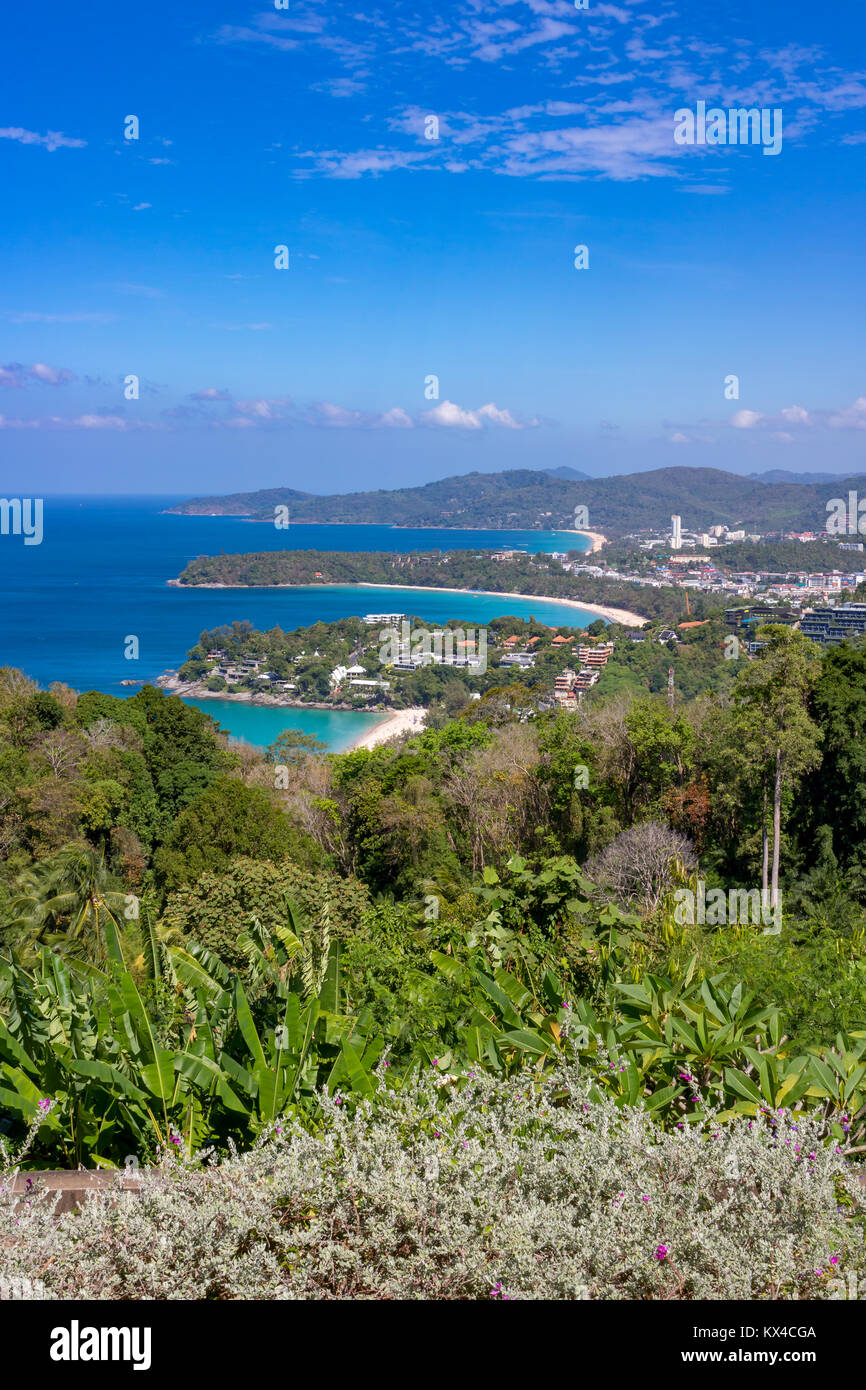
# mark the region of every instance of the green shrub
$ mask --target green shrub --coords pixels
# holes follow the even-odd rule
[[[81,1214],[52,1219],[54,1201],[36,1193],[14,1203],[0,1161],[0,1244],[4,1253],[4,1283],[14,1297],[70,1299],[452,1299],[816,1299],[845,1297],[846,1282],[864,1275],[862,1222],[866,1201],[853,1165],[820,1141],[811,1121],[786,1115],[772,1123],[739,1119],[720,1131],[712,1116],[695,1128],[664,1134],[645,1112],[594,1098],[588,1076],[565,1060],[545,1078],[448,1077],[434,1072],[394,1093],[380,1080],[379,1104],[347,1103],[341,1093],[321,1096],[323,1123],[313,1132],[287,1117],[254,1150],[213,1163],[165,1157],[159,1168],[141,1173],[141,1194],[90,1198]]]
[[[286,896],[296,904],[302,916],[312,923],[320,923],[324,909],[328,907],[332,931],[350,935],[357,930],[370,902],[366,887],[358,881],[323,870],[309,871],[285,858],[277,862],[238,857],[222,872],[205,872],[194,883],[169,894],[161,920],[166,927],[175,928],[219,956],[231,969],[240,969],[245,961],[237,946],[238,936],[257,919],[268,933],[286,924]]]

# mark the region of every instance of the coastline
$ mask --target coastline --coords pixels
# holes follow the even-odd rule
[[[210,699],[266,708],[321,710],[336,714],[357,712],[350,706],[319,702],[307,702],[260,693],[244,692],[211,691],[197,682],[183,682],[178,679],[176,672],[170,671],[157,678],[155,684],[168,693],[183,698],[198,700]],[[341,751],[348,752],[358,749],[371,749],[399,734],[407,732],[421,732],[426,720],[426,710],[421,706],[401,709],[365,711],[378,716],[378,722],[366,733],[360,735]]]
[[[292,697],[272,695],[264,692],[243,691],[239,692],[213,691],[197,681],[180,681],[175,670],[168,670],[155,679],[153,684],[169,693],[183,699],[205,700],[209,699],[227,701],[266,708],[313,709],[337,713],[358,711],[351,705],[320,701],[303,701]],[[366,712],[380,714],[384,717],[391,712],[372,710]]]
[[[586,535],[592,543],[588,554],[600,549],[607,539],[602,533],[570,527],[552,527],[546,530],[538,527],[466,526],[446,526],[429,523],[360,522],[336,521],[321,522],[304,519],[294,520],[290,520],[290,526],[304,526],[365,527],[394,530],[434,530],[458,533],[523,534],[535,532],[554,535]],[[185,512],[174,509],[164,509],[160,514],[209,519],[228,519],[243,520],[255,524],[273,525],[273,516],[257,517],[249,513]]]
[[[570,528],[564,533],[579,535],[588,537],[591,542],[589,550],[584,553],[593,554],[600,550],[607,542],[606,536],[598,532],[587,530],[575,530]]]
[[[509,597],[541,603],[550,603],[578,609],[588,613],[593,613],[625,626],[644,626],[648,619],[629,610],[562,597],[527,594],[510,591],[488,591],[471,588],[447,588],[440,586],[395,585],[361,582],[350,586],[322,586],[326,587],[366,587],[380,589],[412,590],[447,593],[476,594],[488,597]],[[292,586],[261,586],[265,587],[294,587]]]
[[[422,731],[426,720],[426,710],[422,707],[410,707],[402,710],[395,710],[385,717],[366,734],[359,737],[344,751],[349,752],[365,749],[370,750],[396,736],[405,733]]]
[[[627,627],[641,627],[649,620],[633,611],[595,603],[549,595],[538,595],[504,591],[491,591],[455,587],[384,584],[364,581],[355,583],[323,585],[229,585],[217,582],[211,582],[195,585],[181,585],[180,579],[171,579],[165,582],[170,586],[194,589],[281,589],[317,587],[324,588],[352,588],[393,589],[404,591],[469,594],[498,598],[513,598],[535,602],[555,604],[593,614]]]

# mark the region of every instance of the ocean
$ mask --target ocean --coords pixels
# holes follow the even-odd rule
[[[61,680],[78,690],[95,689],[118,696],[133,693],[121,680],[152,681],[166,670],[180,666],[202,630],[245,619],[262,629],[280,625],[284,630],[370,611],[406,612],[433,623],[457,618],[478,628],[497,615],[512,614],[552,624],[589,621],[595,616],[551,602],[473,594],[351,586],[315,586],[282,590],[179,589],[167,584],[197,555],[278,549],[371,550],[393,551],[514,547],[531,551],[588,548],[588,540],[570,533],[527,531],[469,531],[338,525],[299,525],[284,531],[240,518],[175,516],[163,514],[179,497],[57,497],[44,500],[44,536],[41,545],[25,546],[21,536],[0,535],[0,583],[3,599],[0,621],[0,665],[19,668],[42,685]],[[231,734],[263,747],[276,736],[275,723],[313,733],[334,749],[347,746],[377,720],[375,716],[350,712],[277,709],[225,701],[200,702]],[[125,659],[130,637],[138,638],[138,659]]]

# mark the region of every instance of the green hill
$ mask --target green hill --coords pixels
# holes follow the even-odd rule
[[[676,467],[596,480],[570,480],[527,469],[493,473],[468,473],[416,487],[319,496],[287,488],[192,499],[169,510],[184,515],[241,515],[263,520],[272,520],[276,506],[288,505],[291,524],[311,523],[386,524],[409,526],[506,529],[562,529],[574,526],[575,507],[587,507],[590,527],[614,536],[640,530],[667,528],[672,512],[680,513],[685,529],[702,529],[714,523],[761,532],[794,529],[822,530],[827,516],[826,501],[854,489],[866,495],[866,476],[819,483],[768,483],[719,470]]]

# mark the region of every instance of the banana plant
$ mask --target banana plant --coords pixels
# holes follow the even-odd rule
[[[276,983],[256,1017],[243,985],[216,956],[199,947],[164,946],[183,1004],[183,1022],[170,1036],[148,1010],[121,955],[119,941],[110,924],[106,928],[107,968],[62,959],[43,947],[32,969],[0,957],[0,1109],[24,1127],[40,1120],[30,1161],[37,1163],[51,1155],[65,1165],[117,1166],[131,1154],[144,1162],[162,1146],[176,1144],[191,1152],[207,1144],[247,1143],[287,1109],[316,1111],[318,1087],[372,1096],[377,1086],[374,1071],[383,1047],[366,1013],[350,1018],[334,1011],[340,995],[338,954],[332,949],[324,965],[319,997],[304,998],[287,988],[279,962],[270,961]],[[295,949],[289,938],[262,947],[265,958]]]

